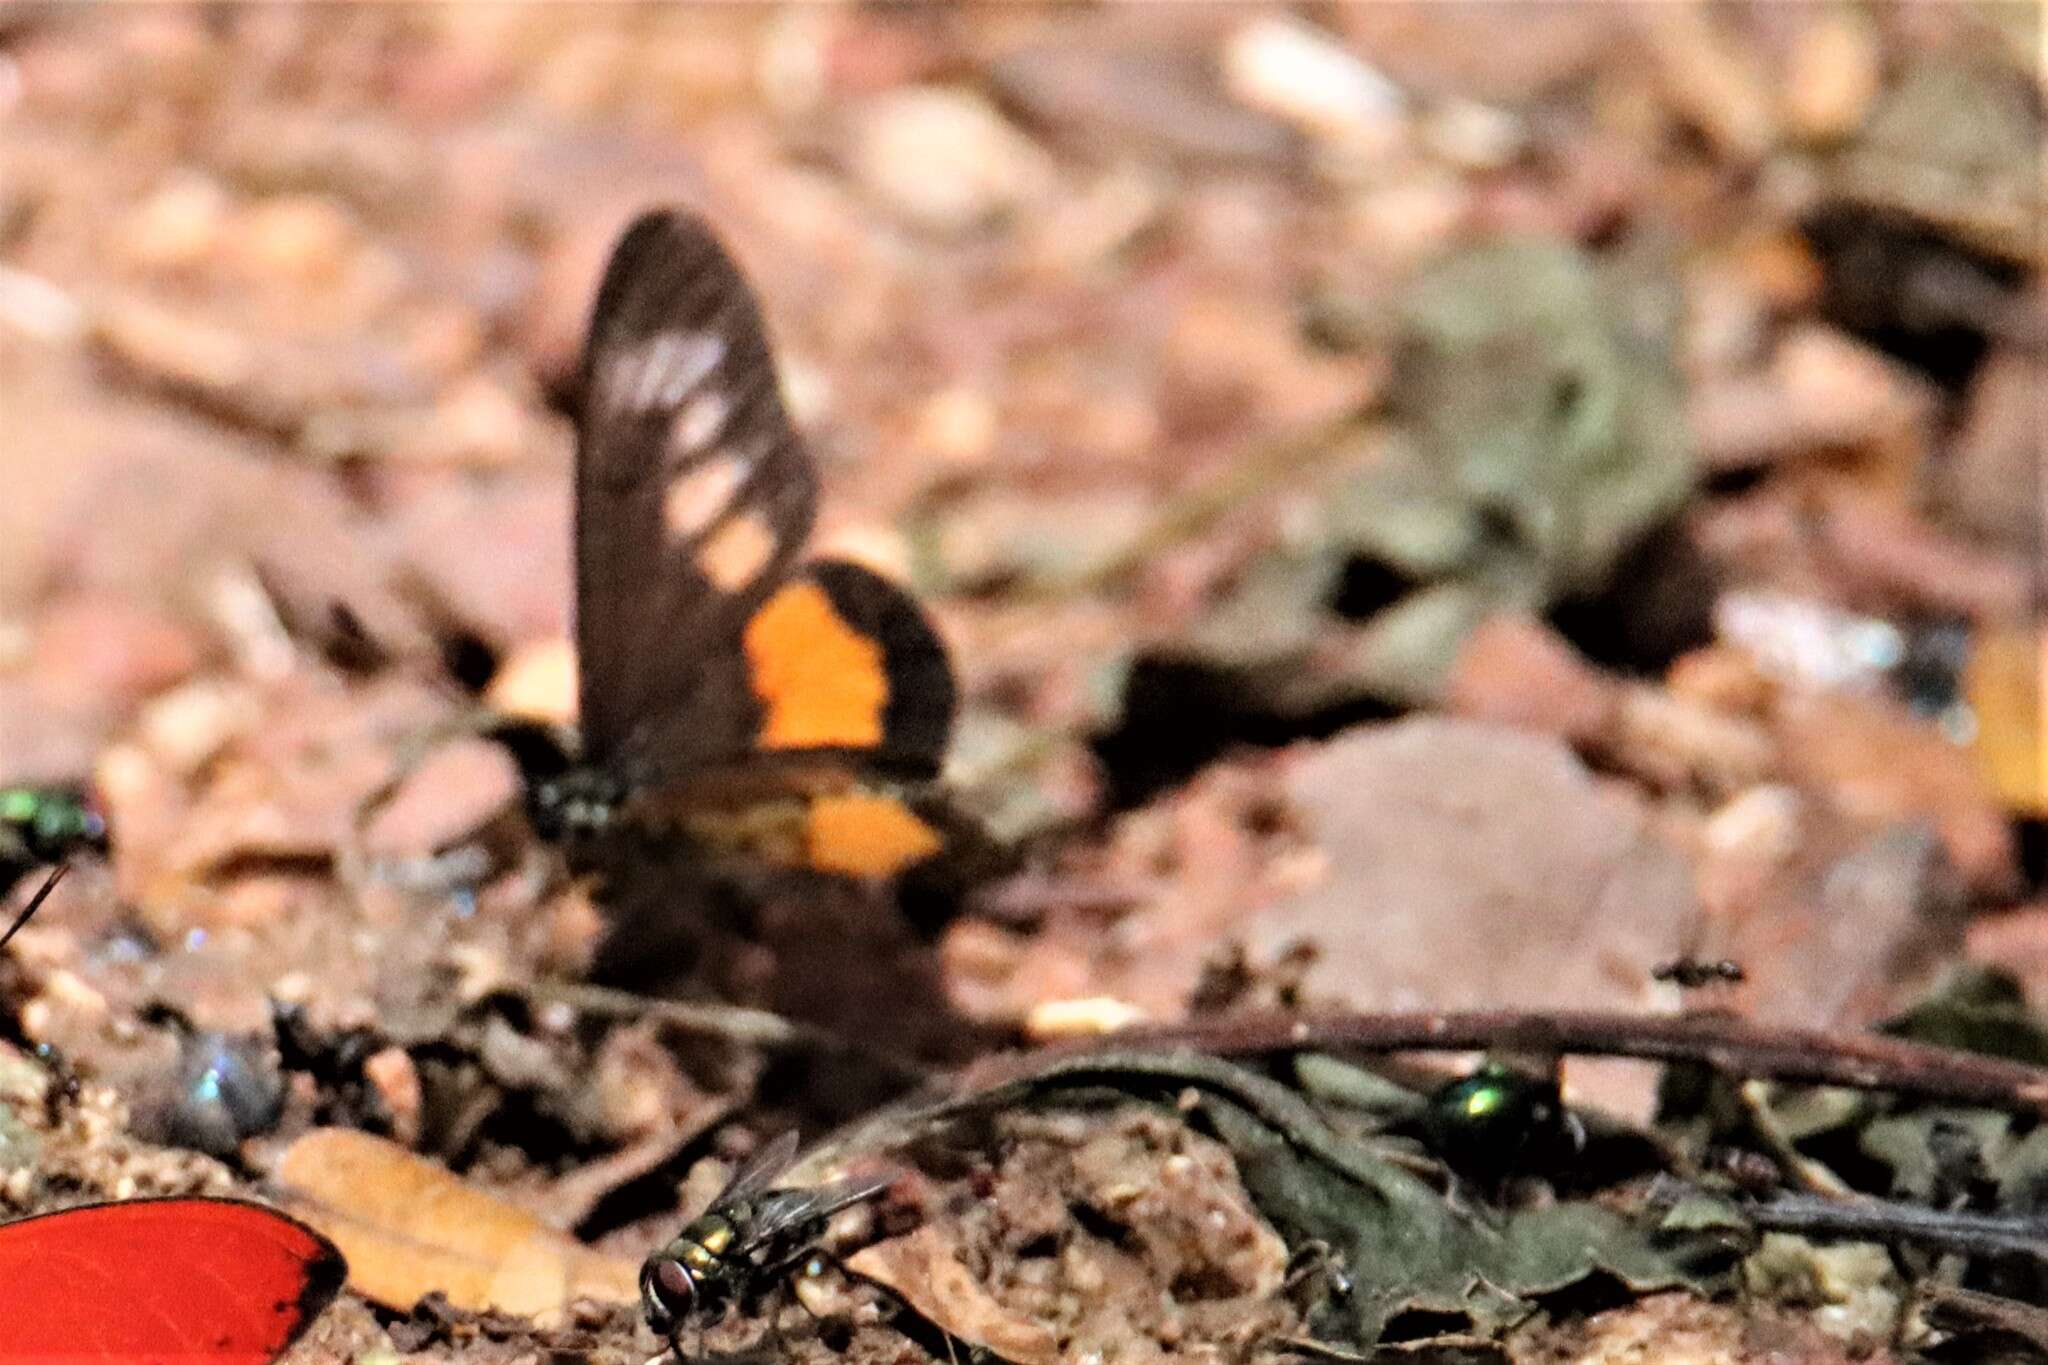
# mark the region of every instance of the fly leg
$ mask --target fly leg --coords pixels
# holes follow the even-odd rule
[[[1305,1288],[1317,1289],[1325,1296],[1340,1299],[1348,1297],[1354,1291],[1354,1283],[1344,1267],[1342,1255],[1322,1239],[1311,1239],[1298,1246],[1289,1257],[1282,1284],[1282,1293],[1291,1298]]]
[[[829,1251],[816,1247],[809,1247],[795,1254],[776,1266],[774,1273],[776,1284],[787,1284],[791,1273],[800,1273],[806,1277],[814,1277],[828,1264],[845,1275],[851,1275],[841,1258]],[[819,1317],[804,1301],[801,1295],[792,1289],[792,1296],[800,1307],[815,1320]]]

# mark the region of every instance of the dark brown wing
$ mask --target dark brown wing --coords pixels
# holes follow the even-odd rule
[[[757,304],[737,269],[700,218],[673,208],[644,215],[620,239],[599,290],[585,355],[576,481],[576,583],[582,731],[586,758],[636,782],[658,782],[686,766],[746,753],[758,722],[739,639],[743,623],[785,577],[810,532],[815,506],[815,472],[785,412]]]

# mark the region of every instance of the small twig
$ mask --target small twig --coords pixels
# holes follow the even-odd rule
[[[52,869],[43,883],[32,896],[21,912],[0,936],[0,949],[4,949],[7,944],[15,935],[35,914],[69,870],[69,863],[58,863]]]
[[[910,1081],[926,1080],[926,1073],[909,1061],[868,1049],[840,1035],[766,1011],[735,1005],[674,1001],[650,997],[623,990],[584,983],[538,981],[514,988],[532,1000],[564,1004],[586,1014],[617,1018],[652,1019],[682,1031],[768,1051],[797,1051],[862,1056]]]
[[[1705,1064],[1730,1075],[1907,1094],[1940,1101],[2048,1117],[2048,1069],[1870,1034],[1831,1035],[1812,1030],[1767,1026],[1719,1014],[1660,1016],[1584,1011],[1460,1011],[1372,1014],[1265,1014],[1126,1030],[1085,1044],[1058,1045],[1060,1051],[1183,1049],[1224,1057],[1280,1056],[1305,1052],[1490,1051],[1617,1056]],[[998,1076],[1006,1066],[1027,1072],[1044,1061],[1027,1054],[988,1060],[981,1069]]]
[[[1968,1255],[2019,1254],[2048,1262],[2048,1221],[2038,1216],[1935,1209],[1918,1205],[1864,1198],[1838,1199],[1796,1193],[1741,1207],[1744,1217],[1760,1229],[1882,1243],[1908,1242]]]
[[[1764,1148],[1790,1181],[1812,1193],[1839,1198],[1850,1196],[1853,1190],[1828,1167],[1800,1152],[1774,1116],[1763,1082],[1746,1079],[1736,1090],[1747,1119]]]
[[[1164,552],[1197,535],[1227,515],[1271,492],[1274,486],[1329,457],[1347,434],[1382,410],[1376,398],[1305,428],[1259,443],[1230,460],[1224,470],[1208,482],[1170,496],[1156,515],[1126,543],[1071,574],[1020,585],[1005,595],[1008,601],[1060,600],[1093,594],[1117,583]]]

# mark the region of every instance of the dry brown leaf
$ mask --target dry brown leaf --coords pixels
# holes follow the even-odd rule
[[[846,1261],[849,1271],[884,1286],[949,1335],[983,1348],[1014,1365],[1058,1365],[1062,1358],[1056,1338],[1046,1325],[1013,1315],[997,1302],[971,1273],[938,1228],[928,1224],[907,1235],[864,1248]]]
[[[1786,770],[1796,785],[1826,794],[1837,807],[1855,818],[1877,824],[1921,820],[1938,832],[1951,860],[1974,890],[1989,897],[2008,894],[2016,879],[2016,844],[2004,807],[1973,756],[1894,702],[1842,693],[1788,694],[1773,720]]]
[[[1976,715],[1977,728],[1973,746],[1981,770],[2008,809],[2036,818],[2048,816],[2048,685],[2048,635],[2031,624],[1981,632],[1964,675],[1965,692]]]
[[[636,1302],[638,1266],[630,1261],[597,1253],[517,1207],[469,1186],[450,1172],[384,1139],[351,1130],[321,1129],[306,1134],[291,1145],[276,1170],[287,1208],[333,1240],[349,1261],[349,1286],[368,1300],[402,1311],[437,1290],[456,1307],[477,1312],[489,1308],[530,1316],[558,1310],[579,1297],[606,1303]]]

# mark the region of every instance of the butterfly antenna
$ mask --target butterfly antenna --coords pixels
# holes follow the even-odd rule
[[[19,914],[0,936],[0,949],[4,949],[6,945],[37,911],[69,870],[69,862],[56,864]]]

